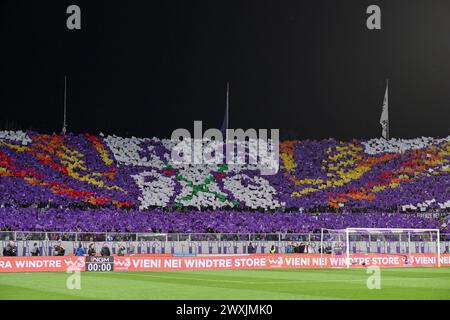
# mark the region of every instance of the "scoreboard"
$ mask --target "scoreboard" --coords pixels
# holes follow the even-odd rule
[[[112,256],[105,257],[95,256],[87,256],[86,258],[85,271],[90,272],[104,272],[113,271],[114,269],[114,257]]]

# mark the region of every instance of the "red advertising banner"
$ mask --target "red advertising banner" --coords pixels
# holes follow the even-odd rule
[[[249,255],[227,255],[207,256],[185,257],[154,257],[150,256],[118,257],[115,261],[115,271],[141,271],[164,270],[213,270],[236,269],[260,269],[283,268],[345,268],[347,265],[345,256],[326,255],[314,254],[253,254]],[[438,266],[437,255],[431,254],[391,255],[369,254],[354,254],[350,256],[350,267],[366,267],[370,266],[391,267],[428,266]],[[450,266],[450,255],[441,255],[441,266]]]
[[[345,256],[310,254],[252,254],[248,255],[211,255],[187,257],[178,257],[167,255],[138,255],[122,257],[114,256],[114,271],[156,271],[185,270],[210,270],[243,269],[302,268],[344,268],[348,265]],[[76,270],[85,271],[86,257],[80,257],[68,256],[66,257],[0,257],[0,272],[64,272],[70,270]],[[409,255],[393,254],[351,254],[350,259],[350,267],[366,267],[370,266],[391,267],[438,266],[437,256],[433,254],[413,254]],[[441,259],[441,266],[450,266],[450,254],[442,254]]]
[[[53,257],[49,256],[50,257],[0,257],[0,272],[64,272],[70,270],[84,270],[85,261],[85,257],[79,257],[71,256],[61,257],[57,256]]]

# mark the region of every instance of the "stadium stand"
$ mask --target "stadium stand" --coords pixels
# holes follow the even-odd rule
[[[144,231],[167,232],[310,232],[317,228],[341,228],[348,225],[364,227],[400,227],[433,228],[439,227],[440,222],[424,217],[425,213],[442,213],[444,217],[450,210],[449,185],[450,136],[443,139],[423,138],[386,141],[382,139],[345,142],[332,139],[324,140],[285,141],[280,144],[279,171],[274,175],[262,175],[254,165],[177,165],[171,162],[172,141],[163,139],[109,136],[88,134],[45,134],[29,131],[0,131],[0,230],[29,230],[50,231],[54,230],[139,232]]]

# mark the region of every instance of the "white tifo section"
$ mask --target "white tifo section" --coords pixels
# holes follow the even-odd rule
[[[372,155],[376,154],[385,153],[398,153],[403,152],[414,149],[418,149],[433,145],[437,145],[446,142],[450,142],[450,136],[441,139],[437,139],[429,137],[424,137],[412,139],[392,139],[388,140],[381,138],[372,139],[361,143],[365,146],[365,152]]]
[[[255,209],[259,208],[274,209],[280,207],[279,201],[273,199],[273,196],[276,195],[276,190],[272,187],[268,181],[260,177],[256,176],[253,179],[244,174],[239,174],[234,176],[225,178],[224,183],[225,188],[231,191],[238,200],[245,202],[246,206]],[[246,180],[250,183],[248,186],[244,186],[241,182]]]
[[[23,145],[27,145],[32,142],[31,138],[28,136],[26,132],[20,131],[0,131],[0,140],[7,140],[22,144]]]
[[[164,206],[168,204],[171,196],[173,195],[175,182],[169,177],[164,176],[154,170],[150,171],[145,171],[138,174],[132,176],[137,184],[142,193],[142,196],[138,198],[141,203],[139,210],[147,209],[151,206]],[[145,179],[150,178],[148,177],[153,178],[149,181]]]
[[[428,200],[414,205],[410,204],[406,205],[402,205],[402,211],[413,210],[419,210],[423,212],[427,210],[431,205],[436,204],[441,209],[445,209],[450,208],[450,200],[445,201],[447,202],[442,203],[438,202],[437,204],[435,199],[431,199],[433,200]]]
[[[149,167],[162,168],[164,167],[164,162],[153,154],[151,153],[151,149],[146,152],[140,145],[144,142],[153,140],[146,138],[138,138],[134,137],[128,138],[119,137],[114,135],[112,136],[107,136],[104,140],[112,152],[116,160],[119,164]],[[144,152],[149,155],[149,158],[140,156],[138,152]]]
[[[204,180],[211,176],[212,172],[217,170],[217,165],[205,165],[177,164],[172,162],[170,152],[177,142],[169,139],[145,138],[124,138],[113,135],[107,136],[104,140],[112,152],[117,162],[122,165],[144,167],[148,168],[137,174],[132,176],[143,194],[139,198],[141,210],[154,206],[166,206],[174,192],[174,188],[176,181],[175,177],[161,174],[158,170],[164,169],[166,163],[170,163],[174,169],[186,179],[195,184],[202,184]],[[225,189],[233,194],[238,201],[253,209],[275,209],[283,205],[273,198],[276,191],[267,180],[259,176],[251,177],[240,172],[244,170],[260,170],[265,164],[246,164],[229,164],[227,172],[235,174],[223,179]],[[183,205],[199,208],[208,207],[215,209],[233,205],[229,202],[223,202],[215,197],[214,192],[227,196],[220,189],[217,183],[213,181],[206,186],[210,192],[200,192],[191,199],[183,200]],[[152,152],[153,146],[144,149],[141,144],[152,141],[161,143],[168,151],[160,158]],[[182,189],[174,201],[180,201],[183,197],[192,195],[192,188],[184,181],[179,181]],[[242,178],[248,182],[247,186],[242,185]]]

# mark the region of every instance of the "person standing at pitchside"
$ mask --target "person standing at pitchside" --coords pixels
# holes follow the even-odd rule
[[[36,242],[35,242],[32,249],[31,250],[31,256],[38,256],[40,255],[40,251]]]
[[[88,249],[88,256],[95,256],[96,254],[96,250],[94,244],[95,243],[90,243]]]
[[[85,254],[85,250],[80,242],[79,245],[76,251],[75,255],[78,256],[84,256]]]

